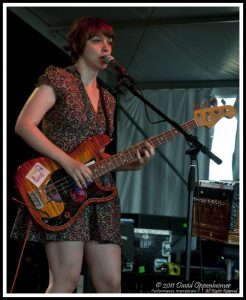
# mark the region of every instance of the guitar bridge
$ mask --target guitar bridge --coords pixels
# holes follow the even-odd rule
[[[35,191],[33,192],[28,192],[28,195],[31,200],[36,208],[37,209],[42,209],[44,207],[42,201],[40,200],[39,195],[35,193]]]

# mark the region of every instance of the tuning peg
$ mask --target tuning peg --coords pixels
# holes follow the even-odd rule
[[[214,97],[209,100],[211,101],[209,101],[211,106],[216,107],[218,106],[218,102],[216,98]]]
[[[209,104],[208,100],[203,100],[202,102],[202,106],[205,108],[209,106],[208,104]]]
[[[199,103],[194,103],[194,110],[198,110],[200,108]]]
[[[226,105],[226,101],[223,99],[222,98],[221,103],[224,105]]]

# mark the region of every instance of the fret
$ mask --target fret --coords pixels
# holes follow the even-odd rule
[[[112,171],[118,167],[125,165],[136,158],[136,153],[138,149],[141,153],[141,150],[145,148],[145,141],[149,142],[151,144],[155,147],[157,147],[168,142],[181,134],[177,129],[172,128],[166,132],[156,135],[144,141],[139,142],[134,145],[133,146],[114,155],[105,159],[94,164],[89,167],[92,171],[94,175],[92,179],[95,179],[111,171]],[[181,125],[183,130],[188,131],[192,129],[197,126],[196,120],[191,120]]]

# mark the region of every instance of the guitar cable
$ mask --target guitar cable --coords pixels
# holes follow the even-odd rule
[[[12,200],[16,201],[16,202],[21,204],[21,206],[24,206],[31,209],[38,211],[39,209],[36,208],[21,201],[15,198],[12,198]],[[42,211],[43,214],[47,215],[48,218],[49,216],[46,212]]]
[[[21,262],[25,247],[29,236],[31,221],[30,217],[28,217],[27,229],[23,245],[20,256],[17,266],[17,267],[14,278],[11,288],[10,293],[13,293],[13,290],[15,286],[16,280],[18,275]],[[19,202],[21,202],[15,199],[13,199]]]

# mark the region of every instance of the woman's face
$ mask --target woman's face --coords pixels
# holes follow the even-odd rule
[[[97,70],[99,70],[106,69],[107,65],[103,58],[106,55],[110,55],[112,51],[112,42],[113,42],[112,38],[108,37],[104,35],[98,34],[87,40],[82,57],[83,57],[84,61],[91,67]]]

